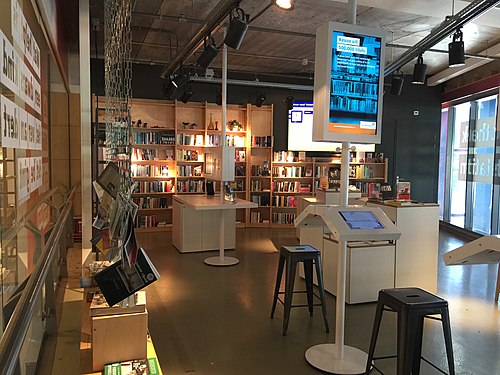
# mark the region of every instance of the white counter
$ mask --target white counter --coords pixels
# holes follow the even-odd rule
[[[219,195],[214,196],[198,195],[177,195],[173,197],[173,217],[172,240],[173,245],[181,252],[211,251],[220,249],[220,230],[221,215],[224,215],[224,249],[234,249],[236,233],[235,220],[235,209],[257,207],[257,204],[246,200],[238,199],[233,203],[226,201],[222,201]]]

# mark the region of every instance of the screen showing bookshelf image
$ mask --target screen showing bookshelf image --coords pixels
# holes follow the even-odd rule
[[[204,191],[205,183],[204,179],[181,179],[180,181],[179,177],[176,184],[177,189],[177,193],[203,193]]]

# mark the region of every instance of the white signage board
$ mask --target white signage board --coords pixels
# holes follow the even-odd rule
[[[20,132],[19,109],[17,105],[2,95],[0,98],[1,116],[1,133],[2,139],[1,141],[2,147],[19,148],[20,146],[19,135],[20,137]]]

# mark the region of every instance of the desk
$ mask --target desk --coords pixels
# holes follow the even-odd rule
[[[207,251],[231,249],[235,248],[236,227],[235,222],[235,209],[257,207],[257,204],[252,202],[241,199],[237,199],[235,203],[221,200],[221,196],[187,195],[173,197],[173,226],[172,241],[174,246],[182,253],[190,252]]]

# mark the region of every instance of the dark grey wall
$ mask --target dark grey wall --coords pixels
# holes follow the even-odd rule
[[[412,199],[429,202],[437,202],[439,139],[441,104],[441,88],[412,85],[406,82],[401,96],[395,96],[388,93],[384,96],[382,143],[376,147],[376,152],[383,152],[389,159],[389,183],[394,184],[396,175],[402,180],[412,181]],[[274,89],[238,86],[228,86],[228,103],[239,104],[253,103],[259,91],[266,94],[266,104],[274,104],[274,150],[287,150],[287,111],[285,99],[290,93],[298,101],[312,101],[312,91],[291,91],[284,89]],[[132,96],[138,98],[163,99],[163,82],[160,78],[161,66],[137,64],[133,66]],[[213,84],[191,83],[193,94],[192,101],[202,101],[214,102],[220,86]],[[92,91],[104,96],[104,69],[102,60],[92,60],[91,66],[92,78]],[[313,85],[313,80],[306,80],[287,82],[302,84]],[[246,76],[230,77],[237,78],[252,80],[256,77]],[[261,81],[276,81],[269,78],[259,77]],[[414,111],[419,111],[419,115],[414,115]]]

